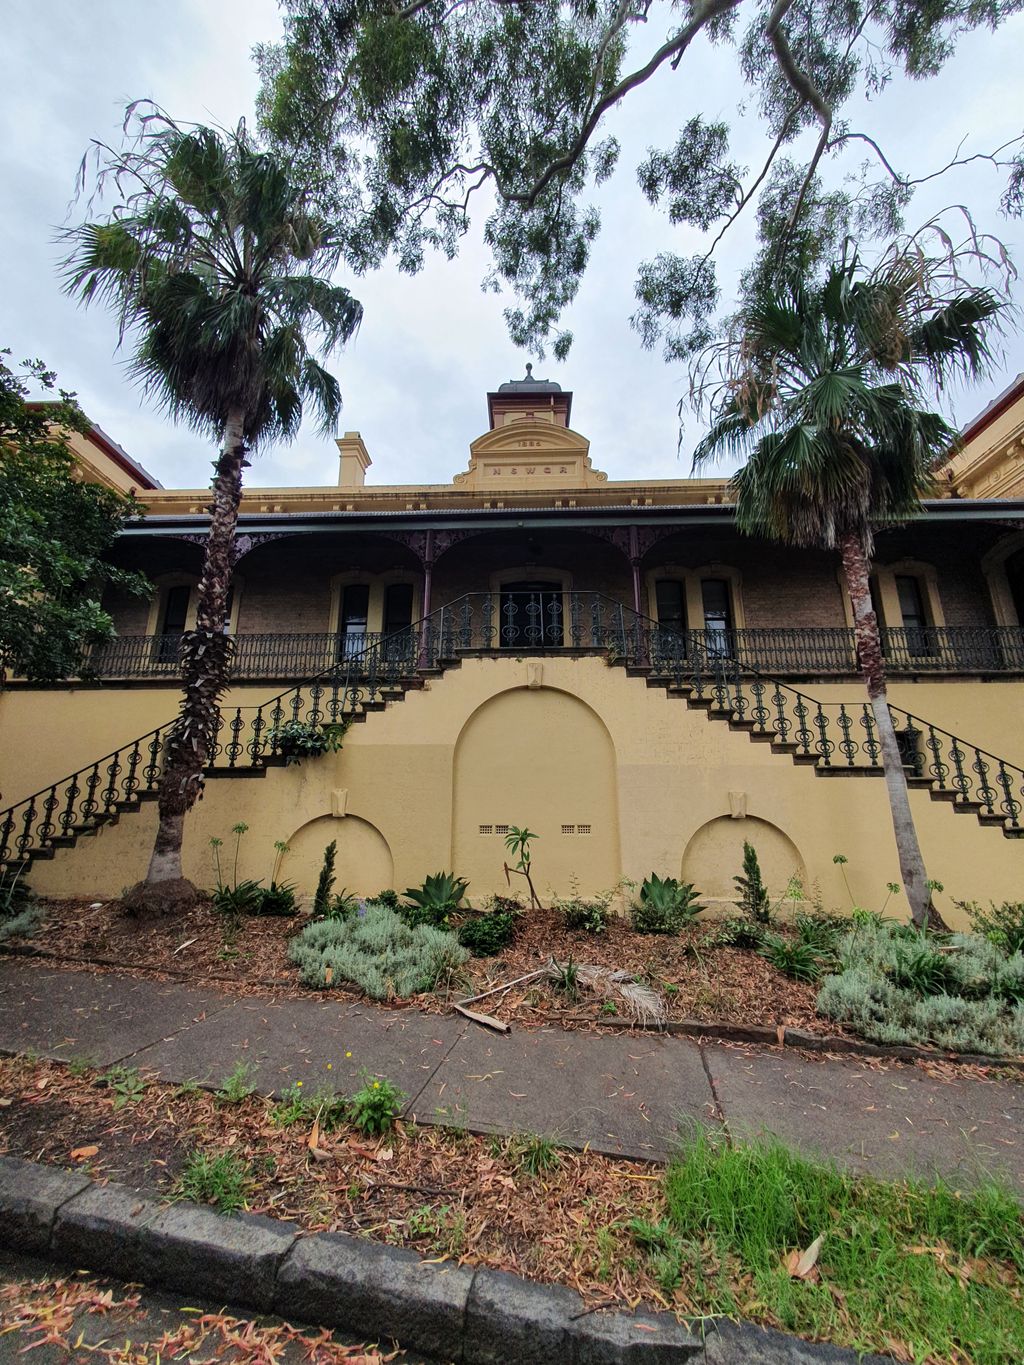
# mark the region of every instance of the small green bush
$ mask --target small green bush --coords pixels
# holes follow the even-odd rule
[[[470,956],[453,934],[425,925],[411,926],[387,907],[366,904],[365,913],[343,920],[330,919],[311,923],[291,941],[288,951],[289,959],[298,965],[302,983],[320,990],[346,981],[359,987],[374,999],[404,998],[434,989],[442,975],[463,966]]]
[[[398,909],[403,918],[410,926],[427,925],[438,927],[446,927],[452,915],[456,913],[461,905],[468,887],[468,882],[449,873],[441,872],[428,876],[419,888],[407,888],[405,892],[406,903]]]
[[[360,906],[360,902],[357,896],[343,888],[341,892],[331,895],[323,913],[325,918],[333,920],[344,920],[350,918],[358,913]]]
[[[233,1070],[223,1081],[220,1088],[215,1092],[217,1099],[224,1104],[238,1104],[255,1093],[256,1087],[250,1079],[255,1069],[251,1063],[239,1062]]]
[[[799,941],[809,946],[823,955],[830,954],[835,951],[840,940],[848,930],[848,923],[836,916],[820,913],[809,914],[797,913],[794,919],[794,924]]]
[[[690,883],[682,883],[671,877],[663,879],[653,873],[642,883],[638,900],[633,903],[631,913],[633,928],[638,932],[648,934],[676,934],[686,925],[691,923],[704,908],[699,902],[699,894]]]
[[[956,906],[967,914],[974,932],[1011,954],[1024,951],[1024,902],[1004,902],[997,907],[992,901],[987,912],[974,902],[955,901]]]
[[[335,880],[335,865],[337,849],[337,841],[333,840],[325,847],[323,860],[313,903],[313,914],[318,915],[325,915],[330,911],[332,893]]]
[[[386,1079],[376,1079],[364,1073],[364,1086],[351,1097],[348,1103],[348,1116],[353,1125],[368,1136],[378,1136],[390,1130],[401,1111],[406,1095]]]
[[[598,935],[606,930],[610,916],[609,905],[599,900],[591,901],[576,897],[570,899],[555,901],[555,908],[562,914],[566,929]]]
[[[398,893],[394,889],[388,888],[377,893],[372,899],[376,903],[397,910],[399,907],[399,898]]]
[[[496,911],[491,911],[468,920],[458,930],[458,942],[476,957],[494,956],[501,953],[513,940],[517,917],[511,913]]]

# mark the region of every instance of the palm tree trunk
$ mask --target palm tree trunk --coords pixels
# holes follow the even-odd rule
[[[925,867],[911,811],[905,773],[887,697],[886,679],[878,622],[871,598],[869,581],[870,567],[860,537],[851,532],[841,536],[840,547],[843,569],[854,613],[854,630],[860,667],[866,685],[878,735],[902,878],[914,922],[919,926],[946,927],[932,906]]]
[[[158,803],[159,824],[146,879],[131,890],[125,903],[136,912],[174,913],[194,904],[198,891],[182,874],[181,854],[185,816],[202,794],[203,773],[216,744],[219,725],[219,700],[228,685],[231,641],[224,628],[234,560],[235,535],[246,454],[243,411],[237,410],[229,414],[215,471],[209,535],[197,595],[197,615],[194,629],[186,634],[182,648],[183,692],[179,718],[168,741]]]

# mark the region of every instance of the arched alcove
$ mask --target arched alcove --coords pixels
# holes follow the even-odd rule
[[[288,839],[289,851],[282,861],[281,878],[296,885],[297,893],[302,900],[310,901],[315,892],[326,846],[333,840],[337,840],[335,892],[343,888],[358,895],[371,895],[393,885],[394,864],[391,850],[383,835],[374,825],[356,816],[336,817],[327,814],[304,824]]]
[[[693,883],[703,896],[710,900],[734,900],[738,895],[733,878],[742,872],[743,844],[748,841],[756,850],[764,881],[773,897],[782,896],[794,875],[807,887],[806,866],[797,846],[784,831],[770,822],[757,817],[737,819],[724,815],[707,822],[696,831],[687,844],[682,861],[682,879]]]
[[[533,849],[535,886],[543,901],[551,890],[568,895],[573,877],[584,894],[615,886],[621,874],[617,803],[616,759],[612,740],[601,718],[581,700],[563,691],[541,687],[503,691],[476,710],[462,729],[454,752],[452,861],[455,873],[470,880],[469,896],[477,903],[490,892],[508,892],[503,867],[507,855],[503,835],[509,825],[527,826],[539,836]],[[522,877],[511,877],[516,894],[526,891]]]

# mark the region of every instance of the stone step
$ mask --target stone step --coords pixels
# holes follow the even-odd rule
[[[815,775],[822,777],[852,778],[869,777],[884,777],[884,770],[880,767],[864,767],[844,765],[840,766],[831,765],[815,767]]]

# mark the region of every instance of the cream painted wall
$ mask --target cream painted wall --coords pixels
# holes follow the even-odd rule
[[[501,839],[478,834],[480,823],[526,823],[541,833],[534,850],[537,889],[566,894],[573,874],[587,893],[610,886],[621,872],[637,881],[652,871],[676,876],[692,868],[703,893],[714,900],[729,898],[744,836],[760,847],[776,893],[801,863],[831,909],[850,905],[833,854],[848,856],[847,872],[857,903],[876,907],[899,872],[884,785],[879,777],[822,778],[657,690],[594,657],[528,659],[474,658],[349,731],[343,751],[254,779],[211,780],[186,829],[186,873],[206,886],[212,882],[208,841],[242,818],[251,826],[241,845],[240,876],[270,878],[274,840],[288,839],[294,847],[283,873],[311,895],[324,843],[339,837],[338,884],[365,895],[389,883],[399,890],[446,866],[469,878],[473,900],[505,888]],[[28,791],[175,711],[171,690],[109,690],[69,692],[9,692],[0,699],[3,778],[6,792]],[[1024,846],[916,791],[910,794],[930,874],[945,884],[942,912],[955,921],[952,899],[1017,899],[1021,894]],[[110,896],[143,875],[155,825],[155,806],[33,867],[32,882],[43,894]],[[1024,757],[1012,718],[1019,714],[1019,685],[965,683],[905,688],[980,742],[988,738],[997,752]],[[815,688],[822,699],[860,699],[857,687]],[[265,689],[238,689],[231,703],[266,700]],[[561,823],[591,823],[590,836],[562,836]]]

